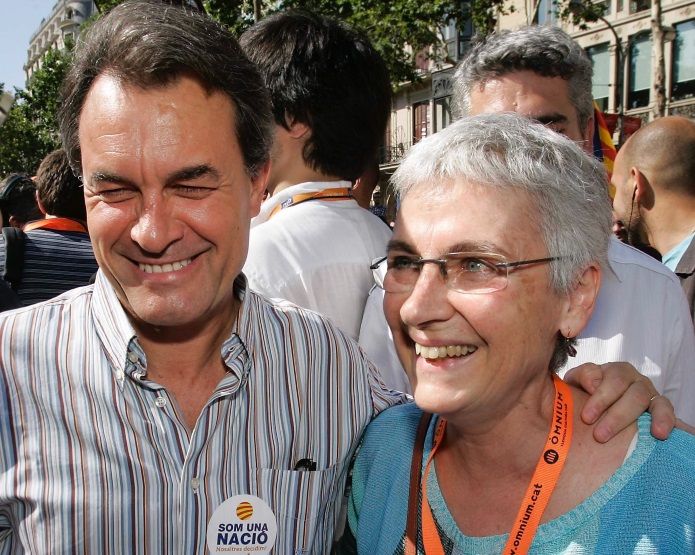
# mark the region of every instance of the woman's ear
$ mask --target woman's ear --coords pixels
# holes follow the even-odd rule
[[[576,337],[587,324],[593,311],[600,287],[601,279],[601,271],[600,266],[596,263],[592,263],[586,267],[576,280],[574,285],[567,295],[566,306],[562,316],[560,331],[564,335],[570,334],[571,337]]]

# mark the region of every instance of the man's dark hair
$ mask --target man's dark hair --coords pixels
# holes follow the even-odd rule
[[[236,41],[226,29],[210,18],[196,11],[149,0],[130,0],[118,6],[95,23],[77,44],[74,62],[64,81],[59,117],[62,140],[72,166],[81,174],[80,148],[78,136],[79,118],[86,97],[96,78],[102,74],[112,75],[125,84],[146,89],[169,86],[183,76],[195,77],[208,92],[222,92],[230,98],[234,106],[236,135],[241,149],[247,173],[254,177],[267,160],[272,142],[273,128],[269,96],[257,70],[244,54]]]
[[[61,148],[52,152],[45,157],[38,168],[35,182],[39,200],[48,215],[64,217],[82,221],[86,221],[86,213],[83,189],[79,178],[75,176],[71,168],[65,151]]]
[[[352,181],[358,177],[374,157],[383,140],[390,109],[391,91],[388,71],[383,60],[364,36],[335,20],[304,11],[287,11],[270,16],[253,26],[241,36],[240,42],[247,55],[256,63],[270,92],[276,123],[288,129],[292,122],[304,123],[312,130],[303,152],[305,162],[312,168],[325,174]]]
[[[9,175],[4,179],[0,188],[0,209],[4,226],[10,226],[10,217],[13,217],[18,225],[23,225],[30,221],[42,219],[43,215],[38,208],[36,201],[36,187],[30,177],[25,174],[15,173]]]

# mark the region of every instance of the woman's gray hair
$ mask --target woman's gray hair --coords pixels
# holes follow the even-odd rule
[[[560,295],[569,292],[584,269],[593,261],[605,268],[612,221],[605,170],[600,162],[585,153],[575,143],[543,126],[515,114],[485,114],[463,118],[414,146],[393,175],[392,182],[402,200],[412,189],[440,191],[455,185],[455,180],[498,189],[524,191],[537,211],[537,222],[550,257],[563,257],[550,263],[551,285]]]
[[[475,44],[461,61],[455,71],[453,102],[455,112],[461,117],[470,113],[470,97],[473,87],[513,72],[528,70],[544,77],[559,77],[567,81],[570,100],[576,111],[580,127],[583,131],[593,113],[592,80],[592,67],[590,59],[580,45],[559,28],[542,26],[528,26],[513,30],[501,31],[490,35]]]

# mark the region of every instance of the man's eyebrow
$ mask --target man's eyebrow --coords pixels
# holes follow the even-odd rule
[[[530,118],[544,125],[556,123],[565,123],[569,120],[564,114],[558,113],[552,113],[550,114],[543,114],[536,117]]]
[[[101,171],[96,171],[89,176],[89,184],[96,184],[107,183],[127,185],[134,185],[133,182],[121,176],[109,172]]]
[[[184,168],[169,175],[167,179],[167,183],[170,184],[181,181],[191,181],[203,177],[211,177],[217,179],[220,177],[219,171],[213,167],[207,164],[201,164],[195,166]]]
[[[417,254],[413,247],[408,243],[404,241],[392,239],[388,242],[387,247],[387,252],[396,251],[403,251],[410,254],[417,255]]]
[[[174,172],[168,176],[167,181],[170,184],[179,181],[190,181],[201,177],[208,176],[215,178],[219,178],[219,171],[207,164],[198,165],[181,169]],[[134,182],[117,174],[105,171],[97,171],[92,173],[89,179],[90,183],[96,184],[103,183],[109,183],[135,186]]]

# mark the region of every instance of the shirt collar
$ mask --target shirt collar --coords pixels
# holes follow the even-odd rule
[[[676,245],[666,253],[662,255],[662,263],[675,272],[679,265],[680,260],[688,249],[695,235],[695,233],[690,233],[685,237]]]
[[[112,286],[101,270],[99,270],[96,277],[93,294],[92,315],[98,337],[103,347],[105,353],[112,367],[118,372],[125,372],[127,365],[130,342],[136,338],[135,332]]]
[[[145,376],[147,366],[146,355],[139,344],[136,333],[112,286],[100,269],[96,277],[93,294],[92,317],[98,337],[111,366],[119,379],[126,375],[139,381]],[[229,337],[222,343],[221,354],[225,363],[235,377],[237,383],[245,383],[251,368],[251,362],[249,345],[253,345],[257,331],[257,309],[249,299],[247,281],[244,275],[240,274],[234,281],[234,294],[240,301],[240,308],[236,323]]]
[[[268,221],[274,209],[282,203],[293,196],[298,194],[318,192],[330,188],[351,188],[352,184],[348,181],[332,181],[328,182],[306,182],[293,185],[282,190],[267,199],[262,203],[260,211],[258,215],[251,220],[251,228]]]
[[[694,238],[681,256],[676,269],[676,273],[681,277],[686,277],[694,273],[695,273],[695,247]]]

